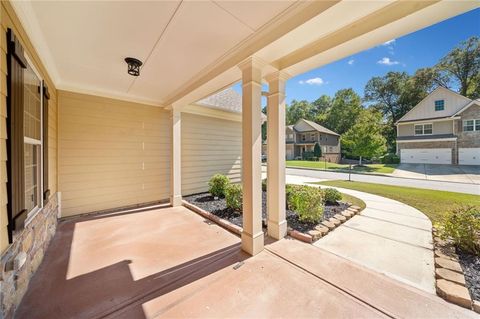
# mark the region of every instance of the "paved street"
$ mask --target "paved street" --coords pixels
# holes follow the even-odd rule
[[[383,176],[362,174],[351,174],[351,180],[353,181],[366,182],[391,185],[410,187],[457,192],[476,195],[480,195],[480,184],[472,184],[452,182],[418,179]],[[310,177],[329,180],[349,180],[349,174],[347,173],[332,172],[295,168],[286,168],[286,175],[297,175]]]

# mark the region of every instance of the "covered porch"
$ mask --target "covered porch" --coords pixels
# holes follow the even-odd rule
[[[315,316],[318,312],[327,317],[436,317],[449,313],[457,317],[457,310],[422,292],[418,292],[315,248],[286,239],[285,193],[285,84],[289,78],[477,7],[474,1],[254,1],[63,2],[33,1],[2,1],[0,9],[0,125],[1,198],[0,202],[1,298],[0,317],[44,318],[267,317]],[[219,171],[243,186],[243,231],[240,239],[182,207],[182,196],[206,191],[209,178]],[[261,135],[263,96],[266,100],[268,145],[267,232],[262,228]],[[241,82],[241,107],[237,110],[228,109],[229,98],[222,99],[222,110],[198,102]],[[24,114],[30,119],[31,132],[23,132]],[[129,64],[133,56],[143,64]],[[139,209],[158,204],[154,209]]]
[[[31,281],[30,286],[16,313],[16,318],[123,318],[136,319],[169,317],[250,318],[266,317],[283,318],[301,317],[354,318],[473,318],[474,313],[447,303],[437,297],[365,268],[319,248],[290,239],[275,241],[267,237],[265,249],[253,258],[241,250],[241,239],[183,207],[169,207],[165,206],[86,217],[74,218],[60,222],[55,236],[46,253],[44,261]]]

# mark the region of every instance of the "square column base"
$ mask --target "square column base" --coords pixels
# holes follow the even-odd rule
[[[244,231],[243,231],[241,235],[242,241],[242,250],[249,254],[253,256],[261,252],[264,248],[264,233],[262,232],[258,233],[254,235],[249,234]]]
[[[170,205],[173,207],[182,206],[182,197],[181,195],[177,195],[175,196],[171,196],[170,199]]]
[[[278,240],[284,238],[287,234],[287,221],[285,220],[278,222],[268,220],[267,223],[267,227],[268,235],[273,238]]]

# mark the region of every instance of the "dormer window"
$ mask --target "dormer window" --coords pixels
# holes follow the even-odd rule
[[[443,111],[444,109],[444,100],[436,100],[435,103],[435,111]]]

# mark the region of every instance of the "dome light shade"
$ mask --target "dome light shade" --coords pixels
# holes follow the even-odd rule
[[[139,76],[140,72],[140,68],[143,63],[139,60],[135,58],[129,57],[125,58],[125,60],[128,66],[128,74],[132,75],[133,76]]]

